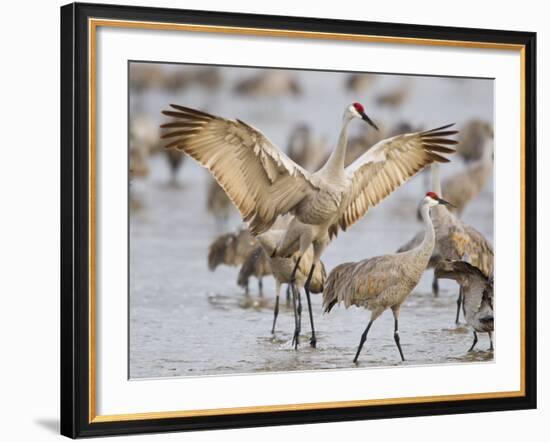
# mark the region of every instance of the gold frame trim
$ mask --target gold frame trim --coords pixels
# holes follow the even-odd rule
[[[356,407],[450,401],[508,398],[525,396],[525,219],[525,97],[525,46],[520,44],[503,44],[499,43],[413,38],[287,30],[187,24],[147,22],[90,18],[88,22],[89,50],[89,185],[89,298],[89,423],[189,417],[244,414],[249,413],[306,410],[317,410],[331,408]],[[380,43],[489,49],[519,51],[520,55],[520,164],[521,170],[520,197],[521,216],[520,237],[520,276],[521,280],[520,301],[520,390],[516,391],[477,393],[344,401],[222,408],[121,414],[103,415],[96,414],[96,241],[96,67],[96,31],[99,26],[105,27],[128,28],[226,34],[301,38]]]

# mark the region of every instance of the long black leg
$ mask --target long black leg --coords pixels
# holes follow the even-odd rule
[[[361,336],[361,338],[360,343],[355,356],[353,363],[357,363],[357,360],[364,344],[366,340],[368,332],[373,322],[374,321],[370,320],[365,330]]]
[[[399,351],[402,361],[406,361],[405,360],[402,349],[400,344],[400,340],[398,328],[398,320],[396,317],[394,320],[394,339]]]
[[[262,277],[260,277],[258,278],[258,282],[259,296],[262,297],[263,297],[263,284]]]
[[[460,310],[463,300],[463,289],[461,285],[459,289],[459,294],[456,302],[457,304],[456,316],[455,320],[455,324],[459,324]]]
[[[298,319],[298,337],[301,332],[302,316],[302,307],[301,294],[300,290],[296,287],[294,286],[296,290],[298,303],[297,305]]]
[[[492,336],[492,332],[488,332],[489,337],[490,341],[490,344],[489,351],[493,351],[494,349],[493,341]]]
[[[292,295],[292,299],[294,314],[295,324],[295,328],[292,343],[297,350],[299,343],[299,331],[300,333],[299,326],[298,316],[297,301],[297,296],[296,291],[294,285],[291,284]]]
[[[301,255],[297,260],[294,267],[291,275],[291,279],[290,283],[293,284],[295,283],[296,273],[301,259]]]
[[[470,352],[473,351],[473,350],[475,346],[478,341],[478,339],[477,332],[475,331],[473,332],[474,338],[472,345],[468,351]]]
[[[296,324],[293,342],[295,346],[295,349],[297,349],[299,342],[299,335],[301,331],[301,309],[302,311],[300,292],[296,290],[295,281],[296,273],[301,259],[301,255],[297,260],[291,275],[291,279],[290,283],[293,294],[293,299],[295,311]],[[298,301],[298,305],[296,307],[296,297]]]
[[[310,323],[311,325],[311,336],[310,343],[311,347],[316,348],[316,338],[315,333],[313,316],[309,289],[311,281],[315,267],[315,264],[313,264],[310,269],[305,285],[305,289],[308,307]]]
[[[274,311],[273,323],[271,333],[274,334],[275,332],[275,327],[279,311],[279,299],[280,289],[280,285],[281,284],[277,283],[277,290]]]
[[[432,292],[434,297],[438,297],[439,295],[439,289],[438,278],[437,278],[434,276],[432,283]]]

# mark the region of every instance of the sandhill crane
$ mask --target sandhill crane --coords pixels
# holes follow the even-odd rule
[[[469,164],[464,170],[457,173],[444,180],[442,184],[443,193],[448,200],[456,207],[450,210],[460,216],[469,202],[476,198],[485,186],[488,178],[492,173],[493,169],[493,140],[488,138],[485,142],[485,146],[482,151],[482,157],[478,160]]]
[[[272,272],[276,282],[276,297],[272,330],[273,334],[275,330],[275,326],[279,310],[279,298],[281,285],[286,283],[292,286],[292,274],[298,259],[298,254],[296,253],[289,258],[271,257],[272,254],[281,238],[285,233],[285,229],[270,229],[270,230],[258,236],[257,239],[269,260]],[[296,349],[299,344],[299,337],[301,329],[301,302],[300,289],[305,286],[308,278],[308,273],[313,261],[313,248],[309,247],[300,262],[297,268],[293,289],[293,302],[295,317],[295,327],[293,341]],[[326,275],[326,271],[323,262],[320,260],[320,264],[311,275],[309,283],[309,289],[311,293],[322,293]],[[316,347],[316,339],[313,321],[313,314],[311,304],[308,297],[308,309],[312,335],[310,341],[312,347]]]
[[[338,303],[343,302],[346,308],[352,305],[368,308],[371,312],[371,316],[367,326],[362,336],[353,362],[356,363],[367,336],[369,330],[373,323],[386,309],[391,308],[394,316],[394,339],[402,360],[405,360],[400,343],[398,327],[398,321],[401,304],[416,286],[427,266],[435,245],[435,231],[430,215],[430,208],[441,204],[445,205],[450,204],[432,192],[428,192],[422,202],[421,208],[425,234],[422,242],[414,248],[405,252],[375,257],[355,263],[346,263],[338,266],[329,274],[323,296],[324,311],[328,313]]]
[[[185,67],[165,72],[164,77],[165,77],[162,85],[165,91],[169,93],[177,93],[195,84],[207,89],[211,92],[219,88],[222,83],[222,77],[218,68],[212,67],[193,68]]]
[[[164,80],[163,87],[165,91],[172,94],[180,92],[187,88],[191,85],[194,80],[195,75],[192,69],[186,68],[179,68],[179,69],[168,71],[170,72],[165,72],[165,76]]]
[[[150,169],[148,163],[148,154],[147,150],[143,148],[143,145],[137,144],[130,142],[129,151],[129,181],[130,185],[129,190],[129,205],[132,210],[138,210],[143,207],[143,203],[140,197],[136,194],[134,186],[132,185],[136,179],[141,179],[146,177],[150,174]]]
[[[239,286],[244,288],[247,296],[249,293],[249,280],[251,276],[257,277],[258,283],[258,290],[259,296],[263,297],[263,283],[262,278],[272,274],[272,271],[269,259],[261,246],[258,245],[250,251],[250,253],[246,256],[238,274],[237,283]]]
[[[129,178],[132,183],[136,179],[146,178],[150,172],[149,159],[159,141],[160,132],[158,126],[149,115],[141,112],[132,112],[130,117],[129,136],[129,150],[128,154],[129,158]],[[130,198],[129,204],[132,209],[140,209],[144,206],[141,198],[136,193],[136,189],[132,185],[129,196]]]
[[[482,271],[489,278],[493,273],[493,248],[489,241],[478,231],[458,218],[445,207],[438,207],[433,210],[432,216],[436,234],[436,245],[428,266],[433,267],[442,259],[459,260],[468,257],[471,263]],[[421,231],[407,243],[397,250],[403,252],[411,249],[422,241],[425,232]],[[432,164],[432,186],[436,193],[440,193],[441,187],[439,176],[439,168],[437,164]],[[459,323],[460,308],[462,301],[462,289],[460,289],[457,301],[455,323]],[[438,279],[435,275],[432,285],[434,296],[438,295]]]
[[[326,155],[327,147],[325,138],[314,137],[309,127],[304,124],[298,124],[291,133],[288,144],[287,153],[290,158],[305,169],[311,172],[315,171],[323,164],[326,159]]]
[[[494,295],[492,278],[488,278],[476,267],[464,261],[454,261],[444,260],[439,262],[435,269],[435,273],[438,278],[452,279],[459,283],[463,289],[463,308],[464,314],[467,324],[473,328],[474,339],[469,351],[473,351],[478,339],[477,332],[487,332],[490,340],[490,346],[489,351],[493,350],[492,334],[494,330],[494,324],[493,303]]]
[[[129,136],[129,143],[139,147],[145,151],[148,156],[154,153],[159,145],[160,134],[159,127],[150,114],[139,112],[133,112],[130,119]]]
[[[163,72],[159,65],[152,63],[131,63],[129,70],[129,86],[133,93],[140,94],[147,90],[161,87],[165,80]]]
[[[170,170],[171,182],[174,186],[177,182],[177,175],[180,168],[184,160],[184,156],[183,152],[179,151],[176,149],[165,149],[166,156]]]
[[[233,207],[231,202],[224,190],[220,186],[213,178],[209,177],[207,193],[207,210],[214,216],[218,226],[223,226],[229,217]]]
[[[234,89],[235,93],[245,96],[267,96],[269,97],[287,95],[292,95],[296,96],[301,94],[301,89],[293,74],[289,72],[281,70],[267,70],[259,73],[252,77],[239,82]]]
[[[268,230],[279,216],[291,212],[295,217],[274,253],[275,257],[289,257],[299,250],[295,269],[311,244],[314,248],[314,258],[310,273],[314,271],[324,250],[340,228],[344,231],[356,222],[367,212],[425,166],[434,162],[449,162],[439,154],[455,152],[447,146],[457,142],[447,137],[457,132],[448,129],[449,125],[426,131],[398,136],[380,141],[348,167],[344,167],[349,125],[353,119],[361,119],[376,129],[377,127],[366,114],[361,104],[354,103],[345,108],[342,127],[337,145],[324,165],[316,173],[310,173],[295,163],[256,129],[240,120],[229,120],[200,111],[173,104],[173,110],[166,110],[162,113],[177,120],[160,126],[166,129],[176,129],[164,134],[162,138],[176,138],[165,147],[175,147],[184,151],[209,170],[224,189],[241,214],[253,235],[258,235]],[[305,291],[309,303],[309,288],[306,282]]]
[[[135,178],[142,178],[148,176],[150,172],[149,166],[147,162],[148,154],[146,149],[140,144],[130,143],[129,154],[129,175],[131,180]]]
[[[211,91],[220,88],[223,82],[223,77],[221,73],[219,68],[215,67],[203,67],[205,68],[198,69],[195,74],[195,80],[197,84]]]
[[[372,84],[376,80],[377,76],[373,74],[355,73],[347,76],[345,84],[346,90],[355,94],[361,94],[365,92]]]
[[[241,228],[235,232],[231,232],[221,235],[212,242],[209,247],[208,258],[208,265],[210,270],[213,271],[220,265],[235,266],[241,265],[252,249],[257,246],[257,242],[246,228]]]
[[[376,98],[376,103],[380,106],[385,106],[395,108],[401,106],[404,101],[409,97],[411,90],[411,81],[404,81],[397,87],[390,91],[383,93],[379,94]]]
[[[472,161],[476,161],[482,158],[484,149],[487,146],[486,141],[493,138],[493,128],[488,122],[475,119],[467,122],[461,130],[456,148],[457,154],[467,163]]]

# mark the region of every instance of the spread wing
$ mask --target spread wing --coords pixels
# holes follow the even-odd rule
[[[254,235],[264,232],[270,228],[278,216],[290,212],[314,187],[311,182],[309,173],[290,159],[258,130],[239,120],[229,120],[193,109],[172,104],[173,110],[165,110],[162,114],[174,118],[171,122],[161,125],[163,129],[172,129],[165,133],[162,138],[174,139],[165,147],[172,147],[185,152],[209,170],[240,212],[243,220],[249,222],[249,228]]]
[[[454,153],[454,149],[447,147],[458,142],[446,137],[456,135],[457,131],[447,130],[453,124],[426,131],[400,135],[380,141],[371,148],[346,168],[346,174],[352,182],[352,189],[347,203],[339,220],[340,227],[345,230],[363,216],[368,210],[376,205],[424,167],[434,162],[448,162],[449,160],[440,154]]]

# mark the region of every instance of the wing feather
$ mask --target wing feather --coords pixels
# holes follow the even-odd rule
[[[172,109],[161,112],[174,120],[162,125],[162,129],[169,129],[161,138],[170,140],[166,147],[172,147],[185,152],[210,171],[214,177],[240,212],[243,220],[250,222],[249,228],[254,235],[264,232],[271,227],[279,215],[283,215],[289,212],[315,187],[310,180],[310,174],[290,159],[258,130],[240,120],[229,120],[197,110],[178,105],[171,104]]]
[[[453,125],[447,125],[432,130],[400,135],[380,141],[346,168],[346,173],[352,184],[352,189],[339,219],[340,227],[345,230],[365,214],[368,210],[376,205],[424,167],[434,162],[446,162],[450,160],[439,154],[447,154],[454,153],[453,149],[447,146],[456,144],[456,141],[445,137],[455,135],[457,131],[447,129]]]
[[[465,253],[469,258],[470,262],[482,272],[488,278],[493,276],[494,270],[494,252],[491,244],[481,233],[471,226],[465,224],[464,229],[469,238],[465,248]]]

